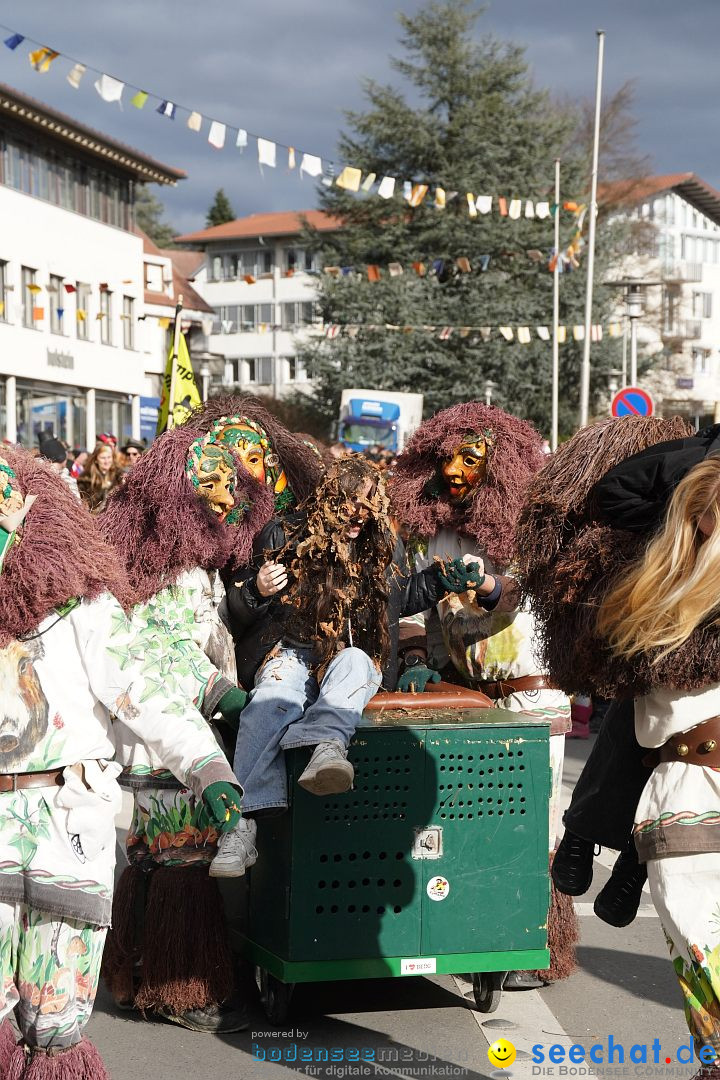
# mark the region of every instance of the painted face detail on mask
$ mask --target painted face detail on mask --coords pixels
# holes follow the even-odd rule
[[[23,496],[16,489],[13,485],[13,481],[15,481],[15,474],[5,459],[0,457],[0,516],[9,515],[14,513],[22,509],[24,504]]]
[[[235,464],[229,452],[223,447],[218,446],[206,438],[195,442],[189,452],[186,473],[197,492],[208,504],[212,512],[223,522],[234,523],[242,515],[236,506],[236,495],[237,477]]]
[[[219,420],[213,425],[212,434],[218,444],[229,446],[237,453],[248,472],[261,482],[272,488],[275,495],[276,509],[284,509],[294,503],[294,497],[289,487],[287,478],[279,459],[265,430],[260,424],[246,417],[226,417]]]
[[[488,459],[492,444],[485,434],[467,436],[454,451],[451,457],[443,462],[441,471],[444,483],[453,503],[462,503],[472,496],[474,489],[486,480]]]

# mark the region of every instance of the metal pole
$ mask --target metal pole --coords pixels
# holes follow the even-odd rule
[[[551,448],[553,452],[557,449],[558,441],[559,383],[559,285],[560,263],[559,243],[560,229],[560,159],[555,159],[555,211],[554,234],[555,266],[553,276],[552,370],[551,429]]]
[[[180,316],[183,304],[183,297],[179,294],[176,306],[173,339],[173,345],[171,357],[171,372],[168,404],[167,431],[174,429],[174,406],[175,402],[177,366],[179,345],[179,340],[181,328]]]
[[[630,386],[637,386],[637,318],[634,317],[630,319]]]
[[[622,360],[622,380],[621,387],[623,388],[628,385],[627,378],[627,363],[628,341],[627,327],[628,323],[627,315],[623,320]]]
[[[597,208],[597,187],[602,85],[604,42],[605,33],[601,29],[597,32],[598,44],[595,110],[590,202],[585,317],[585,329],[581,375],[580,400],[580,427],[587,425],[589,417],[590,377],[590,353],[592,329],[592,307],[594,272],[595,239]]]

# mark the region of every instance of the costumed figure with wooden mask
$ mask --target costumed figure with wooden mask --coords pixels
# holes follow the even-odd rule
[[[100,527],[123,561],[132,591],[132,621],[148,633],[158,627],[174,648],[164,667],[153,653],[146,653],[145,664],[160,687],[176,681],[195,702],[200,712],[234,737],[247,694],[238,686],[232,639],[223,619],[225,596],[219,569],[236,570],[250,560],[253,538],[272,513],[272,498],[267,488],[244,469],[237,454],[223,440],[221,426],[201,435],[184,425],[161,436],[141,458],[99,519]],[[118,884],[103,972],[118,1005],[158,1014],[194,1031],[231,1032],[247,1026],[244,1009],[224,1006],[233,990],[232,965],[220,893],[208,870],[217,850],[219,835],[190,790],[185,789],[141,747],[123,756],[122,784],[134,792],[134,814],[126,843],[129,863]],[[227,834],[227,844],[253,847],[245,819]]]
[[[95,520],[48,465],[19,450],[6,449],[0,464],[0,823],[0,1075],[13,1078],[95,1080],[108,1077],[101,1058],[83,1034],[95,1001],[104,941],[111,916],[115,855],[115,817],[121,805],[116,748],[121,743],[132,753],[139,742],[150,748],[159,768],[166,769],[201,802],[218,832],[232,827],[239,819],[240,788],[210,729],[181,684],[156,678],[174,648],[159,628],[141,627],[125,614],[132,595],[115,549],[101,536]],[[13,1011],[22,1037],[16,1046],[7,1018]],[[146,661],[151,653],[158,663],[154,671]]]
[[[411,534],[409,543],[419,569],[455,557],[482,561],[485,577],[481,587],[460,596],[448,596],[414,624],[404,626],[404,670],[398,687],[419,691],[442,676],[483,691],[501,708],[538,715],[551,721],[550,751],[552,771],[552,789],[550,805],[550,851],[554,850],[566,731],[571,727],[569,698],[552,683],[536,659],[536,629],[532,609],[522,602],[513,567],[517,519],[528,484],[543,462],[542,441],[531,425],[497,408],[471,401],[442,411],[422,424],[396,463],[389,487],[394,513]],[[548,928],[552,968],[547,972],[510,972],[504,987],[525,990],[568,975],[574,970],[574,944],[577,939],[577,924],[572,904],[552,890]]]

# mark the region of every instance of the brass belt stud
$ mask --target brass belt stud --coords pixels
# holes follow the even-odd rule
[[[677,745],[676,749],[679,756],[683,757],[689,755],[689,748],[687,744],[682,743]]]
[[[713,738],[702,743],[699,749],[705,753],[710,753],[714,751],[717,746],[717,742]]]

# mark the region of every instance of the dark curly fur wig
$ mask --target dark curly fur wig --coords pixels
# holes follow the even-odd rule
[[[398,459],[389,482],[389,490],[393,511],[401,523],[420,536],[432,536],[445,527],[458,530],[473,538],[499,569],[507,568],[513,554],[516,522],[529,482],[544,460],[541,437],[530,424],[497,408],[476,401],[457,405],[440,412],[422,424]],[[481,432],[491,428],[495,442],[488,459],[486,480],[477,487],[471,503],[459,507],[452,505],[444,490],[437,496],[428,493],[437,477],[441,462],[451,457],[459,442],[466,434]]]
[[[554,682],[567,692],[594,692],[606,698],[640,695],[659,684],[690,690],[706,684],[708,670],[720,669],[720,636],[702,628],[668,658],[654,665],[650,653],[628,661],[611,655],[596,632],[597,611],[606,591],[642,555],[649,537],[615,529],[597,520],[593,500],[593,485],[618,463],[656,443],[687,436],[693,432],[688,422],[679,417],[669,419],[630,417],[602,422],[583,429],[557,451],[531,483],[518,525],[517,550],[522,584],[537,617],[541,640],[542,660]]]

